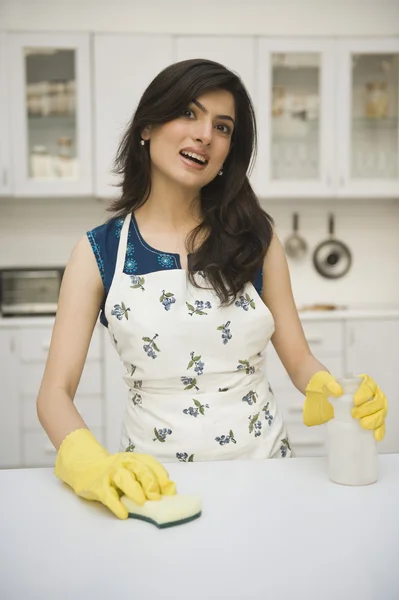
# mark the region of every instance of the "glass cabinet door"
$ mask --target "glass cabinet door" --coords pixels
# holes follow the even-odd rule
[[[322,195],[331,194],[332,178],[331,114],[333,106],[332,97],[332,83],[330,64],[332,60],[329,42],[295,41],[272,41],[260,39],[258,63],[259,75],[259,155],[257,169],[259,179],[263,175],[263,193],[268,196],[299,195]]]
[[[18,133],[14,140],[14,164],[17,195],[34,193],[63,195],[74,194],[86,194],[91,192],[91,118],[89,77],[85,77],[89,71],[88,36],[59,36],[54,44],[51,36],[38,34],[30,35],[19,34],[11,37],[16,67],[13,90],[13,103],[15,100],[14,124]]]
[[[338,114],[340,118],[340,134],[338,144],[342,144],[338,153],[341,158],[339,169],[339,195],[380,196],[397,196],[399,192],[399,122],[398,118],[399,96],[399,40],[372,41],[344,43],[340,55],[340,76],[339,85],[344,93],[338,98]]]

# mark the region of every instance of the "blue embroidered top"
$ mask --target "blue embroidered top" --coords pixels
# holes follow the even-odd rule
[[[128,235],[127,248],[123,273],[142,275],[167,269],[181,269],[180,258],[178,254],[164,253],[149,246],[141,236],[134,214],[132,214]],[[86,232],[96,259],[105,290],[105,295],[100,313],[100,322],[107,328],[108,324],[104,311],[106,299],[111,286],[115,268],[120,235],[124,218],[113,218],[106,223]],[[262,269],[259,269],[253,284],[260,296],[262,288]]]

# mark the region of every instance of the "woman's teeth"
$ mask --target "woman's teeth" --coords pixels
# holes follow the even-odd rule
[[[204,157],[197,154],[196,153],[188,152],[181,151],[180,154],[186,158],[192,160],[197,163],[204,165],[208,162]]]

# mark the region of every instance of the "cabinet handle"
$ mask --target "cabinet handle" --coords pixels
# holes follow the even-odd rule
[[[322,343],[324,339],[319,336],[305,336],[307,341],[310,343]]]
[[[300,405],[293,405],[288,407],[288,411],[291,413],[302,413],[303,409]]]
[[[307,440],[297,440],[293,441],[291,440],[292,445],[295,446],[319,446],[323,447],[324,446],[324,442],[313,441]]]
[[[48,444],[47,443],[44,447],[44,452],[47,454],[56,454],[57,451],[56,450],[52,445]]]

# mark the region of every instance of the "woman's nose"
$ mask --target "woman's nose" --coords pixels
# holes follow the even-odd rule
[[[195,141],[203,143],[205,145],[209,145],[212,139],[213,127],[212,123],[208,123],[203,121],[204,122],[198,122],[193,133],[193,138],[194,136]]]

